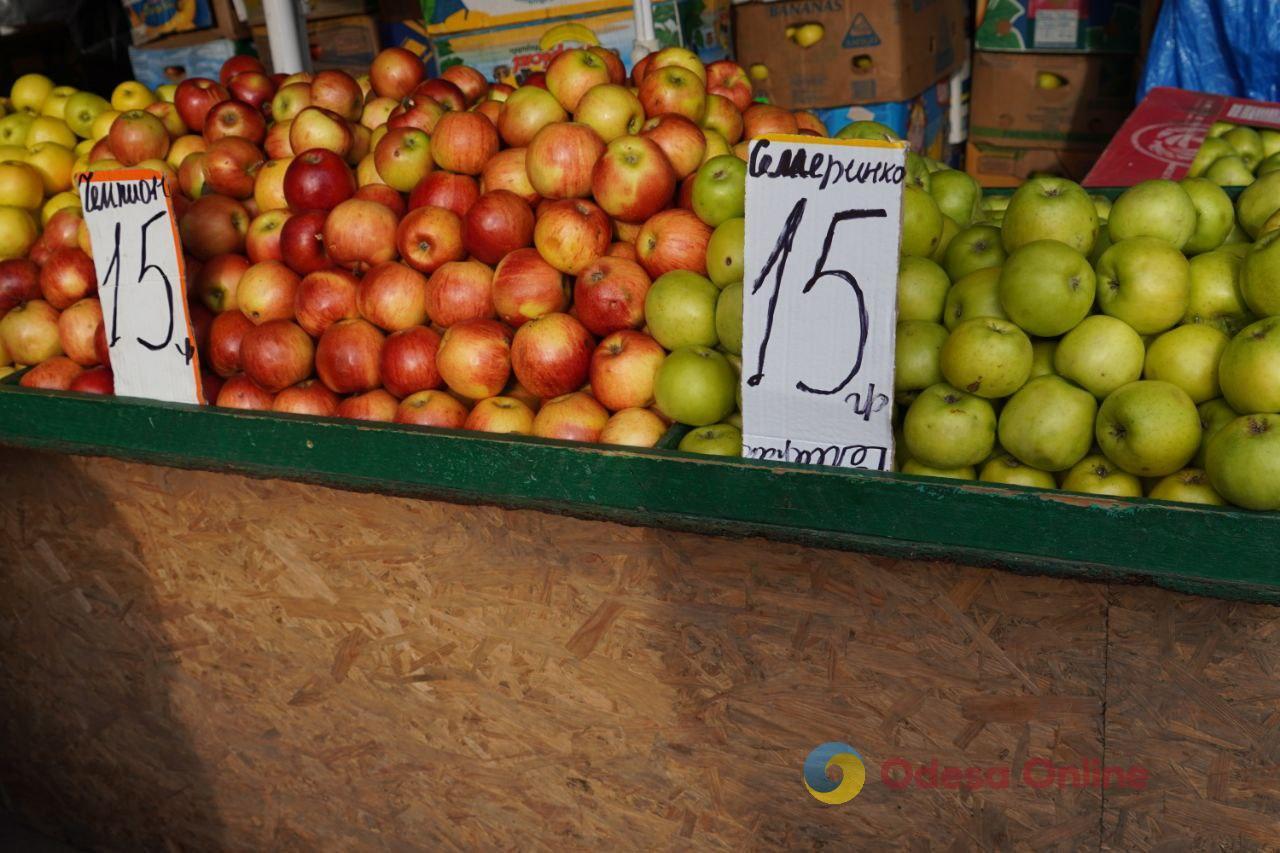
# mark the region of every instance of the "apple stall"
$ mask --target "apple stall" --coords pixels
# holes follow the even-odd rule
[[[229,59],[220,79],[185,80],[168,100],[128,87],[61,149],[20,164],[0,157],[0,519],[8,606],[0,617],[0,785],[17,810],[83,846],[298,849],[572,846],[847,846],[852,837],[926,838],[972,847],[1141,846],[1172,824],[1198,837],[1275,841],[1280,824],[1257,800],[1280,796],[1267,765],[1279,658],[1271,606],[1280,603],[1280,160],[1241,190],[1201,176],[1087,190],[1064,178],[1032,178],[1015,191],[989,191],[867,120],[829,137],[812,114],[753,102],[745,70],[670,48],[643,54],[629,75],[616,53],[579,47],[557,55],[540,86],[493,84],[463,64],[426,79],[418,57],[384,49],[362,79],[335,71],[270,75],[252,56]],[[831,740],[851,744],[877,766],[920,770],[874,778],[846,810],[819,805],[800,783],[805,754]],[[925,783],[943,767],[1009,770],[1029,782],[980,788]],[[302,69],[296,27],[266,3],[276,69]],[[1131,787],[1062,782],[1094,761],[1143,770]],[[1021,776],[1030,759],[1049,762],[1050,784]],[[42,97],[29,79],[12,101]]]

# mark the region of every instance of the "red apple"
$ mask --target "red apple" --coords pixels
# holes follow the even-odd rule
[[[442,105],[432,99],[424,97],[415,101],[412,96],[393,109],[387,118],[386,125],[389,129],[408,128],[416,128],[431,135],[446,111]]]
[[[375,96],[364,103],[360,119],[360,123],[372,131],[387,123],[393,111],[400,105],[398,100],[380,96]]]
[[[626,74],[625,67],[616,50],[599,45],[593,45],[586,48],[603,61],[609,73],[610,82],[614,84],[622,84],[626,82]]]
[[[470,430],[502,434],[516,434],[529,435],[532,431],[534,412],[529,406],[517,399],[507,396],[497,396],[478,401],[467,417],[464,427]]]
[[[568,314],[552,313],[529,321],[518,328],[511,344],[511,364],[517,380],[531,392],[543,398],[555,397],[580,388],[585,383],[595,342],[591,335],[580,322]]]
[[[278,319],[262,323],[247,331],[243,336],[240,353],[244,373],[265,390],[277,393],[308,378],[313,371],[315,350],[312,339],[302,328],[289,320]]]
[[[375,264],[365,273],[359,284],[357,295],[357,307],[362,317],[385,331],[394,332],[424,323],[427,319],[426,302],[426,279],[422,274],[403,264],[393,261]]]
[[[317,72],[310,83],[312,105],[326,109],[349,121],[358,121],[361,117],[364,101],[364,94],[359,84],[352,76],[341,70],[331,69]]]
[[[639,257],[637,252],[633,243],[627,242],[613,242],[606,252],[606,256],[627,259],[638,263]]]
[[[696,173],[686,177],[680,182],[675,201],[677,207],[687,210],[692,211],[693,208],[692,203],[693,191]]]
[[[538,88],[546,89],[546,81],[545,72],[538,71],[529,74],[524,78],[523,85]]]
[[[577,317],[589,331],[598,336],[604,336],[623,329],[638,329],[645,323],[644,304],[651,282],[649,276],[637,262],[616,257],[605,256],[597,259],[578,275],[574,291],[574,303]]]
[[[312,210],[307,212],[293,215],[284,224],[281,230],[280,244],[282,259],[290,268],[301,275],[331,268],[333,264],[328,255],[323,241],[323,227],[328,215],[325,211]]]
[[[206,156],[205,152],[194,152],[185,157],[178,170],[178,182],[183,196],[193,200],[201,198],[205,194],[206,184],[205,161]]]
[[[254,72],[265,75],[266,70],[262,62],[256,56],[241,54],[227,59],[222,65],[219,72],[219,81],[221,85],[229,87],[230,82],[242,73]]]
[[[230,98],[230,94],[224,86],[215,81],[205,78],[196,77],[184,80],[178,84],[174,94],[174,104],[184,123],[195,133],[203,132],[207,115],[215,105]]]
[[[444,391],[436,390],[425,390],[411,395],[400,402],[395,417],[395,423],[442,428],[458,429],[463,427],[467,416],[467,408],[455,398]]]
[[[110,161],[117,160],[114,153],[111,149],[108,135],[97,141],[90,150],[88,159],[90,163],[99,163],[103,161]]]
[[[370,66],[369,75],[373,90],[377,95],[397,99],[407,96],[422,80],[425,75],[425,69],[422,61],[409,51],[399,47],[390,47],[377,54]]]
[[[295,319],[304,330],[313,337],[320,337],[328,327],[339,321],[358,317],[357,292],[359,283],[355,276],[345,270],[331,269],[312,272],[301,279],[295,292],[294,313]]]
[[[255,263],[270,260],[282,260],[281,239],[283,228],[292,215],[287,209],[271,209],[254,218],[249,226],[245,242],[245,249],[249,259]]]
[[[274,395],[261,387],[246,375],[240,374],[226,379],[217,395],[215,405],[219,407],[248,410],[269,411],[274,403]]]
[[[574,121],[585,124],[593,128],[606,143],[621,136],[638,134],[645,120],[644,110],[636,96],[622,85],[605,84],[593,88],[583,95],[574,113]]]
[[[584,199],[567,199],[548,203],[541,207],[534,231],[534,243],[542,257],[556,269],[572,275],[578,274],[607,250],[611,242],[612,230],[608,216],[596,205]]]
[[[284,189],[286,199],[293,210],[330,210],[352,197],[357,189],[354,174],[340,155],[328,150],[318,148],[304,151],[291,161],[285,174]]]
[[[727,99],[741,112],[746,110],[753,102],[753,88],[746,71],[734,61],[725,59],[713,62],[706,66],[706,85],[708,93],[719,95]]]
[[[498,151],[500,144],[498,133],[492,122],[483,116],[473,112],[449,112],[440,118],[430,139],[430,150],[436,164],[441,168],[451,172],[470,175],[479,175],[487,161]]]
[[[706,106],[706,90],[703,81],[692,71],[680,66],[670,65],[649,70],[639,86],[638,96],[648,116],[658,116],[670,113],[681,115],[696,123],[702,119]]]
[[[632,70],[631,81],[634,87],[638,88],[641,83],[644,79],[653,61],[654,53],[650,53],[635,62]]]
[[[552,60],[546,70],[546,87],[563,108],[571,113],[575,110],[582,96],[594,86],[611,82],[610,68],[601,57],[585,49],[574,48],[563,51]]]
[[[78,236],[83,217],[78,208],[63,208],[54,213],[44,227],[42,235],[52,249],[78,247]],[[0,283],[0,292],[4,286]]]
[[[314,149],[321,149],[330,151],[345,159],[354,144],[353,133],[347,121],[341,116],[329,110],[315,106],[309,106],[300,111],[292,120],[289,134],[290,146],[295,151],[308,151]]]
[[[338,407],[337,415],[343,418],[379,422],[393,422],[400,402],[385,390],[380,388],[369,392],[349,397],[341,402]]]
[[[13,258],[0,261],[0,318],[19,303],[41,298],[42,294],[40,283],[40,268],[31,260],[24,258]]]
[[[374,148],[374,164],[380,178],[388,185],[400,192],[410,192],[434,167],[432,156],[432,141],[425,132],[413,127],[400,127],[388,131]]]
[[[398,219],[404,216],[407,207],[403,196],[392,188],[384,184],[370,184],[358,188],[353,198],[376,202],[382,205],[392,212]]]
[[[652,406],[656,373],[666,357],[666,352],[653,338],[639,331],[623,330],[614,333],[603,339],[595,350],[590,361],[589,377],[592,395],[611,412],[634,407]]]
[[[226,84],[230,94],[235,99],[250,106],[261,113],[265,114],[269,112],[271,101],[276,92],[276,86],[265,73],[254,71],[246,71],[237,74]]]
[[[276,396],[271,409],[276,412],[325,417],[333,417],[338,415],[339,397],[317,380],[309,379],[282,391]]]
[[[743,133],[745,138],[749,140],[765,134],[795,134],[799,129],[797,121],[791,112],[775,105],[770,104],[754,103],[743,111]]]
[[[611,142],[593,170],[592,193],[600,207],[610,216],[630,222],[643,222],[667,206],[674,194],[678,177],[660,146],[651,139],[633,136],[622,136]]]
[[[171,102],[157,101],[146,106],[145,111],[158,119],[164,128],[171,142],[170,149],[172,151],[172,141],[188,134],[189,130],[179,115],[175,106]]]
[[[258,171],[255,180],[253,199],[261,212],[288,209],[289,205],[284,190],[284,180],[293,159],[291,156],[283,159],[266,161]]]
[[[21,387],[35,389],[67,391],[73,382],[84,370],[81,366],[65,356],[56,356],[35,366],[23,375],[20,381]]]
[[[208,144],[225,137],[239,137],[259,146],[264,142],[267,130],[265,120],[261,112],[252,106],[237,100],[229,100],[215,105],[210,111],[206,119],[203,135]]]
[[[74,392],[110,396],[114,396],[114,382],[112,370],[108,367],[98,366],[83,371],[73,379],[67,390]]]
[[[59,336],[62,349],[67,357],[83,367],[89,367],[100,364],[95,347],[95,341],[98,330],[103,326],[103,317],[100,302],[95,298],[85,298],[68,307],[58,319]]]
[[[709,94],[707,98],[707,108],[701,123],[701,127],[718,132],[731,145],[736,144],[742,137],[744,126],[742,115],[730,100],[721,95]]]
[[[36,364],[62,354],[59,325],[59,312],[44,300],[34,299],[20,304],[9,310],[0,320],[0,346],[7,351],[10,358],[17,364]]]
[[[609,414],[589,393],[579,391],[554,398],[545,402],[534,419],[533,435],[541,437],[575,441],[596,442],[609,419]]]
[[[507,328],[493,319],[474,319],[458,323],[446,329],[437,354],[437,367],[443,380],[454,393],[473,400],[499,395],[507,383],[511,369],[510,351],[511,339]]]
[[[478,260],[446,262],[432,272],[426,287],[426,305],[429,318],[437,325],[447,328],[465,320],[494,318],[495,314],[492,294],[493,270]]]
[[[460,88],[451,81],[440,78],[426,80],[415,87],[411,95],[415,100],[430,99],[436,101],[449,111],[464,111],[467,105],[465,98]]]
[[[529,320],[548,314],[565,310],[569,303],[569,296],[562,273],[546,261],[536,249],[519,249],[506,256],[495,268],[492,283],[492,301],[498,317],[511,326],[517,327]]]
[[[489,90],[489,83],[479,71],[471,67],[463,65],[453,65],[441,72],[440,78],[453,83],[462,93],[468,106],[475,104],[485,97]]]
[[[272,118],[278,123],[290,123],[303,110],[311,105],[311,91],[309,82],[296,81],[279,85],[275,94],[272,99],[270,109]]]
[[[317,375],[328,388],[338,394],[359,393],[380,387],[380,361],[385,339],[381,331],[361,318],[337,321],[323,333],[316,348],[315,365]]]
[[[420,391],[438,388],[442,381],[436,365],[436,356],[441,340],[441,336],[425,326],[415,326],[394,333],[387,338],[382,354],[380,368],[383,385],[394,396],[403,398]]]
[[[298,274],[281,261],[269,260],[252,265],[245,271],[240,279],[236,295],[236,307],[257,325],[276,320],[293,318],[295,297],[300,280]]]
[[[127,167],[149,159],[162,159],[168,152],[171,140],[167,130],[159,118],[143,110],[131,110],[118,115],[112,124],[107,137],[112,152],[119,161]]]
[[[659,213],[644,223],[637,237],[636,246],[641,264],[653,279],[669,271],[678,269],[691,270],[702,275],[706,275],[706,251],[712,230],[691,211],[683,209],[671,209]]]
[[[204,155],[204,168],[206,184],[213,192],[239,199],[249,199],[253,194],[256,176],[264,161],[263,153],[257,146],[245,139],[237,137],[223,137],[211,143]]]
[[[432,206],[425,206],[410,210],[397,227],[396,246],[405,263],[421,272],[431,273],[447,262],[460,260],[467,255],[463,245],[462,223],[458,216],[448,209]]]
[[[526,157],[530,183],[539,194],[549,199],[564,199],[585,197],[590,193],[592,171],[605,150],[605,143],[594,130],[584,124],[565,122],[550,125],[541,129],[529,144]]]
[[[429,173],[410,193],[408,206],[410,210],[429,205],[448,209],[459,217],[463,216],[480,195],[480,191],[474,178],[441,171]]]
[[[268,128],[263,147],[268,157],[278,160],[292,157],[295,153],[290,142],[290,130],[291,120],[277,121]]]
[[[229,253],[214,256],[207,261],[194,276],[195,287],[194,294],[208,309],[217,314],[238,309],[238,296],[239,284],[244,274],[252,265],[248,258],[240,254]]]
[[[63,310],[97,292],[97,279],[94,264],[91,258],[78,248],[61,248],[53,252],[40,271],[40,287],[44,298],[54,309]]]
[[[339,265],[359,272],[397,257],[396,238],[398,223],[395,214],[382,205],[375,202],[359,199],[348,199],[335,207],[326,218],[323,231],[325,247],[330,258]]]
[[[827,137],[830,135],[824,123],[812,111],[794,111],[793,114],[798,124],[798,132],[802,134],[810,134],[822,137]]]
[[[511,148],[499,152],[486,163],[481,175],[480,185],[482,193],[498,190],[505,190],[514,193],[530,205],[535,205],[540,201],[540,197],[529,181],[526,163],[527,148]]]
[[[569,115],[551,93],[543,88],[525,85],[512,92],[503,103],[498,117],[497,128],[504,142],[511,147],[526,147],[541,129],[552,124],[565,121]]]
[[[207,364],[218,376],[226,378],[242,371],[241,347],[244,336],[255,325],[239,310],[231,309],[215,316],[210,332],[209,343],[207,350]]]
[[[504,190],[496,190],[481,195],[468,211],[462,222],[462,235],[464,248],[475,258],[489,265],[496,264],[512,251],[532,245],[534,234],[534,214],[528,203],[514,193]]]

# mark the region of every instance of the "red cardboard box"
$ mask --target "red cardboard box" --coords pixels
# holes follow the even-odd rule
[[[1127,187],[1149,179],[1179,179],[1185,176],[1197,152],[1214,122],[1221,120],[1249,126],[1280,129],[1280,104],[1197,92],[1166,87],[1152,89],[1124,123],[1083,182],[1086,187]]]

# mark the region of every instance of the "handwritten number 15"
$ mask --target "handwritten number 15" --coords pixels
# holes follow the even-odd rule
[[[168,309],[168,321],[164,339],[157,343],[138,337],[136,342],[152,351],[161,351],[172,343],[176,318],[173,283],[161,267],[148,261],[148,233],[150,226],[165,217],[166,212],[159,212],[142,224],[140,231],[141,251],[140,266],[137,283],[142,284],[150,271],[157,274],[165,290],[165,303]],[[115,224],[113,255],[102,281],[104,287],[108,285],[108,281],[114,277],[115,297],[113,303],[109,346],[113,347],[119,342],[118,321],[122,293],[120,287],[121,265],[121,222]],[[179,352],[190,362],[194,353],[189,340],[182,344],[175,345]]]
[[[797,388],[808,393],[827,395],[839,393],[860,371],[868,333],[868,320],[863,292],[855,277],[846,270],[825,269],[837,228],[844,221],[871,218],[883,218],[887,216],[885,209],[850,209],[835,214],[830,221],[812,276],[806,281],[801,290],[802,295],[808,293],[822,280],[829,277],[845,283],[851,288],[857,304],[858,318],[858,340],[855,356],[849,371],[842,381],[830,389],[816,389],[802,380],[797,382]],[[796,234],[803,219],[808,200],[803,198],[796,202],[766,263],[751,288],[752,295],[760,290],[772,270],[774,281],[767,308],[765,332],[758,351],[755,373],[748,378],[748,384],[754,387],[763,379],[767,352],[774,324],[776,308],[785,275],[785,267],[792,250]]]

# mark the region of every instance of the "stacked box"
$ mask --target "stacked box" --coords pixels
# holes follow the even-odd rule
[[[981,51],[1040,51],[1132,54],[1138,52],[1143,20],[1143,0],[977,0],[975,15],[975,47]],[[1146,6],[1157,5],[1147,0]]]
[[[313,70],[339,69],[355,75],[365,74],[381,46],[377,21],[370,15],[355,15],[345,17],[317,20],[307,19],[306,27]],[[266,66],[271,69],[270,47],[266,27],[258,26],[253,28],[253,41],[259,55]]]
[[[224,61],[247,47],[244,38],[248,34],[237,16],[231,0],[124,0],[129,15],[133,45],[128,49],[134,78],[152,88],[165,84],[173,84],[189,77],[217,77],[218,70]]]

